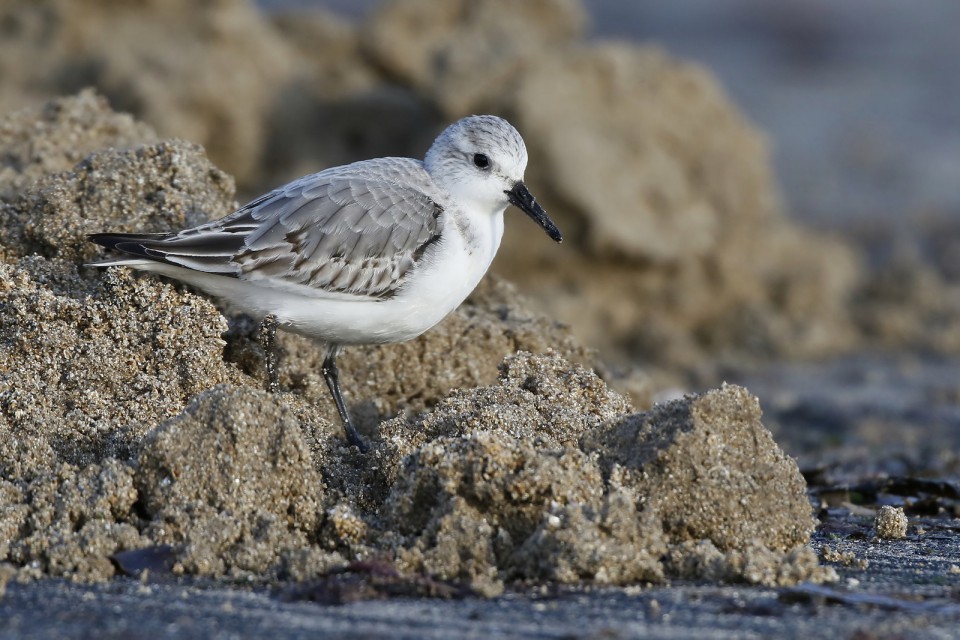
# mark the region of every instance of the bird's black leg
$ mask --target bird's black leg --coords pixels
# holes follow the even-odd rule
[[[267,390],[271,393],[277,393],[279,390],[279,376],[277,366],[277,356],[275,348],[275,340],[278,323],[276,315],[270,314],[263,318],[260,325],[259,332],[259,341],[265,356],[265,365],[267,376]]]
[[[352,423],[342,396],[339,380],[339,372],[335,360],[340,347],[332,344],[328,350],[321,369],[323,375],[332,395],[341,418],[348,442],[356,447],[363,453],[369,452],[369,446],[359,435]]]

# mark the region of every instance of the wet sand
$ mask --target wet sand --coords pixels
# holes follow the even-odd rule
[[[3,635],[12,638],[113,637],[228,638],[271,634],[281,637],[372,637],[415,638],[488,637],[492,638],[647,637],[681,638],[820,637],[827,629],[832,636],[951,638],[960,622],[960,609],[955,596],[960,580],[958,535],[956,529],[928,527],[922,537],[912,533],[906,540],[877,542],[869,539],[869,518],[846,516],[826,519],[825,526],[846,528],[845,540],[838,542],[835,533],[818,535],[815,545],[822,549],[827,545],[868,563],[867,569],[836,562],[840,582],[834,586],[819,587],[807,584],[779,589],[677,581],[669,585],[628,588],[557,587],[509,592],[494,600],[392,597],[334,603],[297,600],[282,591],[237,586],[225,589],[189,578],[146,585],[130,577],[94,585],[78,585],[56,580],[9,585],[0,605]],[[915,525],[928,526],[914,518]]]

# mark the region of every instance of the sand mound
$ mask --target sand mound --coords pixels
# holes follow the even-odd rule
[[[279,553],[287,549],[305,547],[322,520],[324,486],[304,437],[304,430],[290,408],[265,392],[220,386],[199,395],[183,413],[153,430],[143,441],[137,476],[140,504],[150,522],[145,531],[155,544],[181,545],[174,570],[209,575],[265,571],[279,560]]]
[[[209,300],[157,278],[81,266],[95,251],[83,234],[102,228],[170,228],[230,209],[231,183],[193,144],[171,141],[111,150],[116,131],[94,123],[117,118],[83,95],[34,112],[37,122],[47,122],[49,113],[84,113],[105,138],[86,142],[94,151],[68,171],[59,166],[62,149],[47,145],[55,171],[20,189],[7,204],[0,278],[0,561],[14,564],[22,577],[53,575],[100,581],[120,571],[184,573],[254,581],[312,578],[350,559],[386,559],[403,569],[467,583],[489,595],[513,580],[614,583],[654,581],[676,575],[772,583],[829,578],[803,550],[812,522],[800,475],[761,426],[756,399],[730,386],[640,415],[589,368],[592,358],[566,329],[529,311],[510,285],[495,279],[436,329],[410,344],[349,350],[342,363],[348,400],[375,448],[368,456],[346,446],[317,370],[321,348],[303,339],[283,338],[283,393],[263,393],[258,350],[243,319],[225,320]],[[30,127],[28,114],[20,113],[15,126]]]
[[[384,425],[384,443],[406,452],[386,504],[387,529],[405,567],[452,579],[466,579],[489,590],[505,579],[544,579],[571,582],[584,580],[620,584],[696,574],[771,584],[797,579],[824,579],[814,555],[798,552],[813,530],[814,520],[797,465],[780,451],[760,422],[757,401],[742,388],[731,386],[664,405],[647,414],[626,414],[630,407],[589,372],[554,355],[536,356],[521,353],[505,360],[499,385],[459,393],[412,422],[393,421]]]
[[[635,414],[591,432],[584,440],[584,450],[598,452],[607,475],[619,474],[622,482],[629,485],[643,498],[644,507],[660,513],[666,533],[675,541],[708,539],[721,550],[742,549],[746,540],[758,540],[772,549],[786,551],[806,542],[816,525],[806,494],[806,487],[795,461],[781,451],[761,421],[759,401],[742,387],[726,385],[697,397],[660,406],[645,414]],[[776,497],[771,501],[771,487],[776,487]]]
[[[0,148],[5,149],[0,159],[0,201],[9,202],[31,183],[48,174],[68,170],[92,152],[99,149],[132,147],[156,141],[156,135],[151,128],[128,115],[114,112],[109,109],[105,100],[87,89],[74,97],[46,102],[39,111],[35,106],[0,118]]]
[[[264,119],[270,104],[271,88],[283,82],[294,70],[289,50],[273,30],[269,29],[252,3],[234,0],[205,5],[183,0],[147,0],[132,4],[103,0],[80,3],[64,3],[53,0],[15,0],[0,7],[0,68],[8,86],[21,89],[5,92],[6,102],[20,108],[29,96],[47,97],[77,91],[86,86],[95,86],[119,106],[152,124],[162,134],[183,136],[214,149],[219,160],[235,174],[247,176],[255,166],[263,145]]]

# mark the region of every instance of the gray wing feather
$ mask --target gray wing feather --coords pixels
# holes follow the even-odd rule
[[[268,286],[301,285],[321,297],[324,292],[355,295],[377,299],[393,295],[429,245],[439,240],[441,206],[426,193],[433,185],[418,161],[403,159],[383,159],[350,165],[308,176],[266,195],[227,217],[166,238],[148,250],[159,252],[164,260],[190,268],[264,282]]]

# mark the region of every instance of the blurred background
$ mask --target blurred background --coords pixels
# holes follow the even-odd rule
[[[960,438],[956,357],[960,350],[960,58],[960,4],[952,0],[849,0],[840,4],[826,0],[675,0],[671,2],[596,0],[469,1],[151,0],[5,0],[0,6],[0,114],[90,87],[164,136],[201,142],[214,162],[236,178],[240,201],[301,175],[345,162],[382,155],[420,156],[444,125],[468,113],[496,112],[516,124],[530,148],[529,183],[568,239],[558,248],[523,217],[511,214],[495,272],[518,285],[534,309],[570,326],[583,343],[598,349],[611,377],[643,403],[671,392],[740,380],[761,394],[773,423],[845,433],[840,442],[892,447]]]
[[[777,177],[794,216],[821,227],[848,227],[883,218],[884,223],[960,215],[960,142],[960,43],[955,36],[955,26],[960,23],[960,5],[950,0],[921,0],[911,4],[890,0],[852,0],[840,3],[823,0],[788,0],[772,3],[755,0],[678,0],[674,2],[583,0],[588,17],[586,35],[591,40],[618,39],[639,44],[653,42],[679,57],[697,62],[715,74],[738,107],[770,137]],[[258,5],[267,11],[326,9],[357,22],[377,6],[376,0],[258,0]]]

